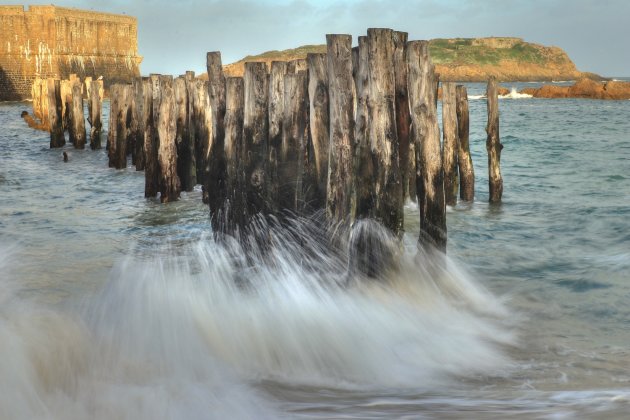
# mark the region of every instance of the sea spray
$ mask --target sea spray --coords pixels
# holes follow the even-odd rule
[[[500,348],[514,341],[502,320],[510,315],[497,300],[458,269],[446,256],[420,255],[397,245],[397,266],[376,278],[348,277],[348,258],[314,233],[322,228],[307,219],[289,219],[264,226],[273,246],[259,253],[227,237],[218,243],[208,237],[186,243],[177,238],[152,247],[139,247],[115,264],[103,289],[85,302],[78,311],[41,307],[21,298],[16,291],[4,292],[0,321],[2,341],[0,395],[3,418],[125,418],[132,419],[177,418],[275,418],[281,414],[257,383],[353,390],[366,389],[413,389],[419,391],[448,386],[452,379],[498,373],[508,363]],[[377,223],[362,226],[376,236],[388,234]],[[6,257],[1,272],[8,272]]]

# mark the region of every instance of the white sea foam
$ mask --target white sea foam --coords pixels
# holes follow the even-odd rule
[[[521,99],[532,98],[533,96],[529,94],[526,94],[517,92],[516,88],[512,87],[510,92],[506,95],[499,95],[499,98],[504,99]]]
[[[503,305],[444,256],[399,254],[400,267],[376,280],[347,278],[347,263],[328,250],[325,243],[304,246],[311,234],[297,223],[283,232],[271,231],[272,249],[265,251],[245,250],[228,239],[222,247],[205,240],[182,248],[158,250],[159,257],[129,256],[115,265],[103,290],[84,304],[86,308],[78,313],[34,305],[10,290],[0,294],[0,400],[0,418],[16,419],[39,418],[66,419],[277,418],[281,413],[254,385],[263,379],[301,385],[359,389],[412,387],[420,390],[448,384],[452,378],[497,372],[508,364],[499,347],[514,341],[502,322],[510,317]],[[362,227],[373,234],[387,235],[368,224]],[[5,276],[0,275],[0,291],[6,288]],[[5,257],[0,273],[7,272],[8,265]]]
[[[474,100],[485,99],[486,97],[486,95],[482,95],[484,94],[480,95],[468,95],[468,99],[470,100]]]

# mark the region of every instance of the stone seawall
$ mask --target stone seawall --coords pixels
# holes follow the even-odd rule
[[[106,85],[119,82],[128,82],[139,74],[139,66],[142,59],[137,52],[137,21],[135,17],[51,6],[0,6],[0,96],[0,100],[17,100],[30,98],[32,81],[37,77],[46,78],[50,77],[68,78],[70,74],[75,73],[82,78],[89,76],[95,78],[102,76]]]

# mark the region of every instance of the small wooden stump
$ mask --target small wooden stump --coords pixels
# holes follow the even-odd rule
[[[72,103],[72,111],[70,114],[69,137],[75,148],[82,149],[85,147],[86,139],[83,99],[81,82],[77,79],[71,81]]]
[[[50,148],[57,148],[65,145],[65,140],[63,126],[61,88],[61,84],[60,80],[51,78],[47,80],[48,106],[48,117],[50,128]]]
[[[495,77],[491,77],[488,83],[487,90],[487,103],[488,123],[486,128],[487,134],[486,148],[488,155],[489,185],[489,201],[492,203],[500,203],[502,198],[503,188],[503,182],[500,167],[500,163],[501,153],[503,146],[500,141],[499,132],[499,119],[497,82]]]
[[[458,141],[458,165],[460,180],[460,199],[466,201],[473,201],[474,197],[474,186],[475,182],[474,175],[474,169],[469,146],[469,111],[467,91],[466,87],[459,84],[456,88],[456,107],[457,119]]]
[[[327,68],[329,88],[329,117],[330,127],[329,172],[327,185],[326,213],[329,220],[334,223],[346,221],[353,212],[351,204],[353,180],[354,109],[354,82],[352,74],[352,37],[348,35],[340,35],[330,34],[326,36],[327,42]]]
[[[457,197],[459,188],[458,167],[458,131],[456,105],[456,91],[454,82],[442,83],[442,106],[443,128],[443,151],[444,183],[445,199],[446,205],[455,206],[457,203]]]
[[[245,171],[248,212],[250,218],[260,213],[268,214],[269,210],[266,173],[267,175],[268,145],[268,95],[269,89],[265,63],[249,62],[245,64],[244,83],[244,112],[243,135],[245,162]]]
[[[408,65],[408,86],[410,111],[413,127],[412,131],[416,150],[417,173],[420,175],[417,184],[418,203],[420,211],[420,234],[419,241],[420,245],[426,248],[435,248],[445,253],[447,237],[445,203],[440,135],[437,120],[435,77],[434,67],[430,61],[427,41],[413,41],[408,43],[407,61]]]
[[[160,81],[161,89],[161,97],[158,120],[159,145],[158,150],[158,160],[160,169],[161,189],[160,201],[163,203],[175,201],[180,197],[180,181],[177,174],[176,119],[176,113],[175,96],[172,78],[164,78]]]

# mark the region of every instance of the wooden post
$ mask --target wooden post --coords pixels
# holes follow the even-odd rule
[[[132,94],[131,85],[113,85],[110,89],[110,116],[108,138],[108,146],[109,166],[118,169],[124,169],[127,165],[127,153],[130,113],[130,101]]]
[[[135,166],[137,171],[144,170],[146,154],[144,148],[145,117],[144,116],[145,111],[144,104],[145,101],[144,94],[143,82],[141,78],[135,78],[132,83],[132,88],[133,100],[132,104],[133,108],[132,113],[131,132],[133,148],[132,157],[132,162]]]
[[[226,82],[226,112],[224,121],[225,125],[225,140],[224,144],[227,167],[227,174],[226,178],[227,184],[226,227],[228,233],[235,234],[245,226],[247,217],[244,170],[243,139],[244,85],[242,77],[229,77]]]
[[[41,99],[40,108],[42,125],[44,129],[50,131],[49,110],[49,102],[48,83],[47,79],[40,79],[41,89]]]
[[[69,80],[61,80],[60,82],[62,105],[62,113],[63,129],[69,131],[71,117],[70,115],[72,111],[72,90],[71,85]],[[69,138],[70,142],[74,144],[73,139]]]
[[[61,84],[60,80],[50,78],[47,80],[48,104],[48,117],[50,128],[50,134],[51,138],[50,143],[50,148],[54,148],[61,147],[65,144],[65,140],[63,128],[62,111]]]
[[[176,201],[180,195],[180,182],[177,171],[176,120],[175,97],[173,86],[173,81],[171,77],[160,79],[161,97],[158,120],[158,131],[159,135],[158,158],[161,177],[161,194],[160,199],[162,203]]]
[[[210,181],[206,181],[209,171],[208,166],[208,159],[212,138],[212,131],[213,127],[212,120],[212,115],[208,90],[208,81],[197,80],[192,84],[193,90],[193,124],[197,183],[201,184],[202,186],[206,185]],[[206,196],[206,203],[208,199]]]
[[[410,131],[411,121],[409,111],[407,84],[407,71],[406,56],[408,33],[396,31],[393,33],[394,47],[395,97],[396,126],[399,148],[399,164],[401,177],[403,200],[410,198],[411,194],[409,189],[410,183],[410,178],[415,178],[415,170],[409,165],[410,159]],[[415,190],[413,194],[415,197]]]
[[[101,148],[101,136],[102,122],[101,118],[102,114],[102,103],[99,91],[102,80],[98,80],[90,82],[88,89],[88,121],[91,125],[90,134],[90,149],[95,150]]]
[[[71,119],[69,127],[69,136],[72,143],[74,144],[75,148],[82,149],[85,147],[86,139],[86,134],[83,101],[82,88],[80,80],[76,79],[71,81],[72,103],[72,110],[70,113]]]
[[[459,84],[456,88],[456,106],[457,120],[458,142],[458,165],[460,180],[460,199],[467,201],[473,201],[474,197],[474,186],[475,182],[474,175],[474,169],[469,147],[469,112],[467,91],[466,87]]]
[[[268,80],[265,63],[253,62],[246,62],[245,66],[244,81],[244,111],[243,134],[245,162],[245,172],[248,212],[249,218],[259,213],[268,213],[269,207],[266,202],[267,196],[267,181],[266,177],[267,171],[268,143]]]
[[[486,128],[487,134],[486,148],[488,155],[489,185],[489,201],[492,203],[500,203],[502,198],[503,188],[503,182],[500,167],[500,159],[503,146],[500,141],[499,130],[499,120],[498,99],[497,84],[496,79],[493,75],[488,81],[487,92],[487,103],[488,123]]]
[[[191,147],[192,143],[190,134],[189,117],[187,82],[185,77],[179,77],[174,80],[173,84],[175,104],[176,132],[177,162],[177,171],[181,186],[181,190],[186,191],[191,191],[196,183],[196,175],[193,171],[192,165],[194,153],[194,148]]]
[[[206,189],[213,227],[217,230],[219,214],[226,197],[225,187],[226,166],[224,152],[224,119],[226,110],[225,83],[220,52],[216,51],[207,53],[207,65],[209,97],[212,115],[212,138],[208,158],[208,174],[205,185]]]
[[[368,46],[368,134],[371,151],[374,156],[374,172],[375,206],[372,215],[396,235],[402,234],[403,226],[403,204],[402,182],[399,166],[399,148],[396,123],[395,104],[394,43],[392,29],[370,28],[368,32],[367,42]],[[373,180],[362,180],[359,182],[370,182]]]
[[[324,208],[326,204],[326,195],[328,172],[329,144],[329,104],[328,81],[326,54],[307,54],[308,74],[309,121],[310,135],[310,140],[312,143],[313,153],[313,157],[311,162],[316,180],[317,190],[316,195],[312,204],[314,208]]]
[[[159,90],[159,75],[154,74],[147,78],[142,79],[144,119],[144,140],[145,162],[145,197],[150,198],[155,197],[159,190],[158,146],[157,132],[155,124],[154,109],[154,98],[157,96],[152,92],[155,85]]]
[[[435,78],[434,67],[430,60],[427,41],[413,41],[408,43],[407,57],[408,69],[408,86],[410,111],[413,127],[413,134],[416,151],[417,172],[420,176],[417,182],[418,203],[420,211],[420,234],[419,241],[420,245],[428,249],[434,247],[441,251],[445,252],[447,238],[445,204],[440,136],[437,120]]]
[[[370,217],[375,206],[375,191],[373,183],[375,176],[375,166],[368,135],[368,41],[366,36],[359,36],[354,62],[355,64],[354,75],[356,94],[354,144],[355,152],[353,165],[354,179],[353,192],[354,196],[356,213],[352,217],[361,218]]]
[[[195,186],[197,183],[197,157],[195,139],[194,104],[195,90],[194,92],[196,80],[194,71],[187,71],[185,78],[187,97],[188,98],[187,109],[188,123],[187,121],[188,131],[188,151],[183,153],[189,157],[189,171],[186,182],[187,186]],[[182,185],[184,182],[182,179]]]
[[[442,83],[442,101],[443,133],[443,155],[444,181],[445,201],[446,205],[455,206],[457,203],[457,197],[459,188],[458,169],[458,131],[456,105],[456,93],[455,84],[451,82]]]
[[[349,35],[327,34],[327,68],[329,87],[330,130],[329,173],[327,187],[326,214],[330,221],[338,223],[350,219],[353,212],[351,202],[353,179],[354,98],[354,81],[352,75],[352,37]]]
[[[271,210],[275,212],[278,211],[279,197],[279,183],[281,182],[278,171],[283,139],[283,126],[285,99],[285,86],[284,78],[287,73],[287,62],[279,61],[275,61],[271,63],[271,69],[269,85],[269,164],[268,162],[269,203]]]
[[[305,169],[305,158],[308,136],[308,118],[307,77],[305,72],[284,75],[284,110],[282,146],[279,169],[279,178],[281,182],[279,186],[279,210],[287,210],[296,214],[303,207],[304,197],[302,186],[304,178],[303,173]]]

